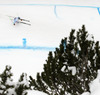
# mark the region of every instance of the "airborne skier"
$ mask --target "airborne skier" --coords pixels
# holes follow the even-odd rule
[[[31,21],[24,19],[23,19],[19,17],[12,17],[14,18],[13,21],[13,25],[17,24],[15,23],[20,23],[28,25],[32,25],[30,23],[26,23]],[[11,17],[13,16],[8,16]]]
[[[30,24],[30,20],[25,19],[18,17],[10,16],[6,15],[12,20],[13,20],[13,25],[17,24],[15,23],[20,23],[28,25],[32,25]]]

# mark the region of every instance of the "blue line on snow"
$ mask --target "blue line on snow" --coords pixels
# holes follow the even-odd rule
[[[97,8],[99,14],[100,16],[100,8]]]
[[[74,7],[87,8],[97,8],[97,9],[100,15],[100,8],[99,10],[100,6],[96,7],[98,6],[86,6],[74,5],[61,4],[0,4],[0,6],[54,6],[54,11],[56,16],[57,16],[56,11],[56,6],[61,6],[70,7]]]
[[[54,50],[56,48],[52,47],[46,47],[34,46],[25,46],[27,47],[21,46],[0,46],[0,49],[22,49],[35,50]]]
[[[0,46],[0,49],[27,49],[31,50],[29,49],[36,50],[54,50],[56,48],[52,47],[47,47],[43,46],[45,47],[39,46],[27,46],[26,43],[27,43],[26,38],[21,39],[23,40],[23,46]]]
[[[0,6],[6,6],[4,5],[13,6],[62,6],[73,7],[77,7],[90,8],[100,8],[100,7],[94,6],[86,6],[74,5],[61,4],[0,4]]]
[[[54,13],[57,18],[58,18],[56,8],[56,6],[54,6]]]

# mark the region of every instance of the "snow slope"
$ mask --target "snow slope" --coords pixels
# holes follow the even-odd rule
[[[69,31],[70,32],[72,28],[77,29],[81,28],[82,25],[85,24],[87,29],[89,33],[94,35],[95,40],[99,40],[100,42],[99,35],[100,27],[99,29],[100,21],[100,13],[99,9],[100,5],[100,1],[98,0],[83,0],[55,0],[8,0],[1,0],[0,3],[0,46],[22,46],[22,39],[25,38],[27,39],[27,46],[37,46],[54,47],[58,47],[61,39],[69,35]],[[16,81],[19,77],[19,76],[22,72],[26,72],[29,75],[33,75],[31,76],[35,77],[37,72],[41,72],[43,69],[43,64],[44,64],[47,57],[49,51],[43,50],[38,50],[18,49],[0,49],[0,66],[3,68],[0,68],[0,72],[2,72],[6,64],[7,65],[11,65],[12,67],[12,71],[14,74],[14,80]],[[16,26],[13,26],[13,21],[7,16],[19,16],[23,18],[27,19],[31,21],[31,26],[26,25],[22,24],[16,24]],[[32,5],[29,4],[34,4]],[[67,5],[72,5],[70,6]]]

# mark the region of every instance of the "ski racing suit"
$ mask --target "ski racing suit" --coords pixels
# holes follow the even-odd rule
[[[14,20],[13,24],[15,25],[15,23],[19,23],[19,20],[21,20],[20,17],[15,17]]]

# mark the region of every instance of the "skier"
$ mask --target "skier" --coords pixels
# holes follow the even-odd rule
[[[23,20],[19,17],[15,17],[14,20],[13,25],[15,25],[15,23],[19,23],[20,19],[21,21]]]

